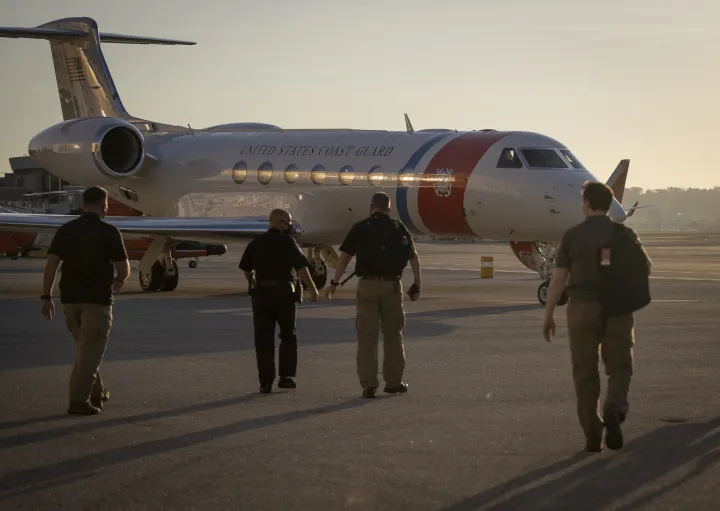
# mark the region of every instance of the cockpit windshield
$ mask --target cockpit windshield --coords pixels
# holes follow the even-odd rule
[[[584,166],[575,156],[570,150],[561,150],[561,152],[565,158],[569,161],[573,168],[578,169],[585,170]]]
[[[554,149],[522,149],[522,153],[529,166],[535,168],[543,168],[568,169],[567,165],[560,156]]]

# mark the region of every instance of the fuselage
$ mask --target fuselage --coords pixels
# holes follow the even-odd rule
[[[537,133],[519,132],[433,130],[413,132],[342,130],[277,130],[245,132],[198,132],[145,134],[145,150],[160,162],[139,177],[110,178],[91,168],[80,168],[57,161],[39,133],[30,148],[44,147],[32,156],[51,173],[77,184],[106,186],[114,198],[151,216],[219,216],[232,217],[265,216],[276,206],[290,211],[302,232],[299,241],[309,244],[339,245],[350,226],[368,215],[370,198],[377,190],[389,193],[393,203],[393,216],[403,221],[414,234],[441,237],[483,238],[496,240],[557,242],[567,228],[581,221],[580,196],[582,183],[597,180],[562,143]],[[624,209],[616,201],[610,214],[623,217]]]

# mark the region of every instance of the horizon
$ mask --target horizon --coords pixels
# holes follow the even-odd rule
[[[321,0],[304,5],[286,0],[271,3],[218,1],[200,4],[186,0],[158,0],[150,6],[138,0],[105,6],[89,0],[68,0],[60,4],[46,0],[29,0],[0,7],[2,26],[32,27],[66,16],[94,17],[103,32],[193,40],[198,45],[185,47],[105,44],[102,49],[123,102],[133,116],[197,128],[230,122],[252,121],[276,124],[284,128],[339,128],[404,130],[403,114],[407,112],[416,129],[428,128],[522,130],[543,133],[566,145],[600,181],[606,181],[621,158],[631,159],[627,186],[661,190],[669,187],[711,189],[720,183],[706,157],[698,164],[692,154],[711,154],[718,130],[714,125],[720,113],[716,92],[720,86],[720,71],[706,63],[720,59],[720,4],[698,0],[691,10],[678,0],[638,0],[631,5],[615,0],[599,5],[578,5],[568,0],[552,0],[540,5],[528,0],[508,0],[501,5],[464,2],[397,1],[390,5],[374,0],[352,6]],[[0,116],[6,120],[0,145],[0,175],[10,172],[9,158],[26,154],[29,138],[62,119],[48,42],[38,40],[2,39]]]

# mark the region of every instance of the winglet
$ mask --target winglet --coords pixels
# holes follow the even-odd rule
[[[404,114],[404,115],[406,127],[407,132],[412,133],[414,133],[414,129],[407,113]]]
[[[622,203],[629,167],[630,159],[622,159],[608,180],[606,184],[613,190],[614,195],[618,202]]]

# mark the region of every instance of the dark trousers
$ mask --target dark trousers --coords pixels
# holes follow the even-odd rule
[[[281,341],[279,348],[279,377],[292,377],[296,376],[297,358],[296,303],[293,297],[291,288],[289,287],[260,288],[253,291],[251,299],[253,311],[254,335],[258,374],[260,383],[272,383],[276,377],[274,336],[276,322],[280,329],[279,337]]]

